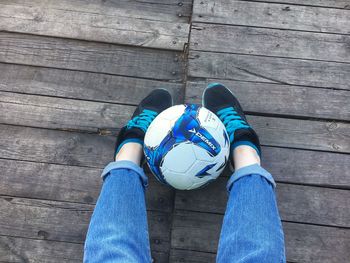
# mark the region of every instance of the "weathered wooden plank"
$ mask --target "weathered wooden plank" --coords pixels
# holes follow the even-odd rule
[[[216,261],[216,254],[214,253],[202,252],[189,250],[179,249],[171,249],[170,260],[171,263],[215,263]],[[296,263],[294,262],[286,262],[289,263]]]
[[[108,103],[100,103],[88,101],[67,99],[38,96],[4,92],[0,92],[0,107],[2,114],[0,118],[1,123],[36,127],[53,128],[98,132],[100,130],[106,130],[110,131],[119,129],[129,120],[134,110],[134,106],[112,104]]]
[[[153,175],[148,173],[149,183],[148,187],[146,191],[146,201],[147,209],[150,210],[172,213],[173,211],[175,199],[175,191],[169,187],[161,184],[159,182]]]
[[[291,4],[300,5],[315,6],[319,6],[331,8],[335,8],[348,9],[350,8],[348,0],[305,0],[301,2],[297,0],[253,0],[253,2],[265,2],[276,3]],[[250,0],[240,0],[243,1],[252,1]]]
[[[67,262],[73,263],[77,263],[82,262],[83,254],[83,245],[74,243],[59,242],[43,240],[39,240],[15,237],[0,236],[0,262],[22,263],[25,262],[50,263]]]
[[[282,220],[296,222],[313,222],[325,225],[345,227],[349,228],[350,224],[350,191],[346,190],[322,188],[306,186],[300,186],[284,184],[279,184],[276,191],[277,195],[278,205]]]
[[[212,253],[200,252],[196,251],[175,249],[171,249],[170,256],[170,262],[173,263],[215,263],[216,261],[216,254]]]
[[[191,43],[190,48],[194,50],[246,54],[296,58],[343,62],[350,63],[350,51],[349,47],[350,41],[350,35],[345,35],[325,34],[296,31],[288,31],[280,29],[257,28],[251,27],[221,25],[209,24],[195,23],[192,25],[191,38]]]
[[[151,250],[152,262],[159,263],[157,262],[162,263],[169,263],[169,251],[166,252],[152,251]],[[169,249],[170,251],[170,248]]]
[[[15,125],[22,125],[34,127],[75,130],[80,130],[96,132],[102,132],[106,134],[115,134],[117,130],[123,126],[129,118],[133,110],[133,106],[123,106],[96,102],[78,101],[68,99],[54,98],[32,95],[14,94],[5,92],[1,93],[0,106],[4,114],[0,116],[0,123]],[[327,122],[303,120],[256,116],[247,116],[248,119],[256,129],[261,138],[262,145],[289,147],[305,149],[323,150],[337,152],[342,152],[346,153],[350,152],[350,145],[349,141],[350,127],[349,123],[337,122]]]
[[[93,209],[93,205],[88,205],[72,203],[25,199],[9,197],[1,197],[0,200],[2,211],[0,215],[2,224],[1,223],[0,231],[1,235],[15,236],[56,241],[62,241],[78,243],[83,243]]]
[[[83,243],[94,206],[93,205],[63,202],[7,197],[0,197],[0,205],[2,209],[0,216],[1,220],[0,231],[1,235],[13,236],[54,241],[58,241],[78,243]],[[150,240],[153,250],[163,252],[169,251],[170,241],[170,214],[162,212],[148,211],[148,220],[149,224]]]
[[[190,51],[189,62],[189,77],[196,77],[234,80],[255,82],[274,83],[280,84],[301,85],[327,88],[350,89],[350,64],[343,63],[319,61],[285,58],[269,57],[250,55],[242,55],[221,53]]]
[[[344,227],[350,227],[349,218],[350,220],[350,191],[346,190],[324,188],[307,186],[294,185],[279,183],[276,189],[279,210],[282,220],[294,222],[325,225]],[[225,212],[228,195],[226,189],[227,178],[222,177],[217,179],[216,181],[207,187],[196,191],[180,191],[176,193],[175,204],[175,208],[181,210],[187,210],[212,213],[223,213]]]
[[[188,41],[189,29],[189,25],[184,23],[157,21],[153,20],[154,16],[142,18],[131,18],[126,15],[112,15],[93,12],[87,12],[75,10],[70,10],[70,6],[63,9],[50,7],[50,1],[46,1],[48,5],[33,6],[0,4],[0,31],[14,32],[75,39],[104,42],[127,45],[183,51],[185,45]],[[73,0],[71,5],[78,5]]]
[[[271,147],[262,147],[262,161],[263,165],[274,177],[277,181],[281,182],[303,184],[309,184],[322,186],[346,188],[349,189],[350,183],[350,178],[348,168],[350,161],[350,155],[334,153],[283,148]]]
[[[1,179],[0,186],[0,190],[1,194],[11,196],[60,201],[75,202],[91,204],[96,203],[100,190],[102,182],[100,174],[103,169],[95,168],[61,165],[57,165],[51,164],[1,159],[0,160]],[[168,187],[162,185],[155,179],[153,175],[148,174],[149,181],[149,185],[146,192],[146,199],[147,209],[167,212],[171,212],[173,208],[174,198],[174,191]]]
[[[283,225],[286,237],[285,236],[287,260],[291,262],[325,262],[329,263],[346,262],[349,257],[350,241],[349,229],[336,228],[317,226],[289,223],[284,223]]]
[[[237,81],[219,80],[210,79],[206,81],[191,81],[187,82],[186,95],[186,102],[193,103],[201,103],[202,98],[202,94],[208,83],[213,82],[218,82],[222,83],[234,93],[239,99],[245,111],[249,112],[287,115],[333,119],[342,120],[350,120],[350,91],[326,89],[319,89],[281,84],[257,83]]]
[[[132,18],[137,19],[145,19],[155,21],[177,22],[188,23],[191,15],[192,7],[192,0],[182,0],[181,3],[177,0],[152,0],[140,1],[132,0],[106,1],[84,0],[65,0],[57,1],[51,0],[47,1],[37,0],[2,0],[1,2],[7,5],[31,7],[46,8],[54,9],[72,12],[103,15]]]
[[[34,128],[0,125],[0,158],[13,159],[28,161],[81,166],[94,167],[100,168],[107,164],[113,156],[114,150],[115,137],[109,136],[102,136],[73,132],[41,129],[34,129]]]
[[[258,116],[247,116],[248,121],[250,122],[260,136],[261,142],[263,145],[288,147],[304,149],[323,150],[335,152],[340,152],[349,153],[350,149],[349,130],[350,126],[346,123],[336,122],[324,122],[304,120],[292,119],[277,118]]]
[[[147,213],[149,233],[149,238],[151,246],[151,249],[155,251],[164,252],[168,253],[170,250],[171,232],[172,214],[168,213],[151,211],[148,211]]]
[[[329,9],[320,7],[302,6],[274,3],[268,3],[241,1],[224,0],[219,2],[211,0],[194,0],[194,11],[192,21],[197,22],[227,24],[251,26],[288,29],[308,31],[350,34],[350,21],[348,18],[349,14],[348,10],[334,9]]]
[[[287,256],[287,260],[293,262],[324,262],[331,263],[346,262],[350,256],[350,230],[348,229],[291,223],[285,222],[283,225],[285,233]],[[172,248],[192,250],[205,252],[216,253],[222,220],[222,215],[181,211],[177,211],[173,221],[172,242]]]
[[[83,256],[83,245],[76,243],[59,242],[53,241],[32,239],[4,236],[0,236],[0,262],[22,263],[25,262],[48,263],[59,263],[64,262],[75,263],[82,262]],[[151,251],[154,262],[167,263],[169,255],[165,252]]]
[[[183,102],[183,83],[166,82],[135,78],[116,76],[112,75],[49,68],[35,67],[0,63],[0,90],[7,91],[30,94],[46,95],[50,96],[109,102],[137,105],[149,92],[156,88],[165,88],[173,95],[174,103],[179,104]]]
[[[180,249],[171,249],[170,259],[169,262],[174,263],[215,263],[216,261],[216,254],[214,253],[201,252],[197,251]],[[289,263],[294,263],[292,262],[286,262]]]
[[[0,187],[0,192],[4,195],[29,198],[86,203],[96,203],[100,190],[102,182],[100,175],[102,169],[98,168],[94,168],[73,166],[61,165],[13,160],[0,159],[1,180]]]
[[[141,48],[75,40],[37,36],[23,34],[7,33],[0,33],[0,62],[57,68],[86,71],[145,78],[167,80],[182,80],[184,69],[182,58],[179,53],[163,50],[158,50],[145,48]]]

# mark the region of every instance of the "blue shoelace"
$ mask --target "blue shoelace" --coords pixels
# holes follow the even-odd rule
[[[233,107],[229,107],[221,110],[217,112],[217,114],[225,126],[228,134],[230,138],[230,142],[232,143],[234,139],[234,134],[237,129],[246,128],[250,128],[250,127],[247,122],[242,119],[234,109]]]
[[[145,132],[146,132],[150,124],[158,114],[157,112],[150,110],[144,109],[141,113],[132,119],[127,123],[127,129],[135,128],[139,128]]]

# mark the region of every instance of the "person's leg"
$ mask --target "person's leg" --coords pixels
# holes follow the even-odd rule
[[[119,160],[117,155],[116,161],[109,164],[105,169],[103,173],[104,181],[101,192],[92,216],[85,244],[84,262],[90,263],[95,262],[151,262],[148,234],[146,208],[144,194],[147,178],[142,169],[132,159],[140,160],[142,149],[141,145],[133,143],[124,144],[120,152],[123,152],[124,159]],[[138,147],[138,151],[134,155],[130,147]],[[127,160],[129,155],[131,160]]]
[[[232,165],[236,170],[229,180],[227,188],[229,192],[229,198],[225,215],[218,248],[217,261],[225,263],[276,263],[285,262],[284,239],[281,222],[278,212],[274,191],[275,183],[273,177],[267,171],[260,167],[260,161],[261,149],[259,139],[257,134],[249,124],[244,114],[242,107],[236,97],[225,87],[219,83],[213,83],[208,86],[203,95],[203,105],[215,113],[223,122],[230,138],[231,148],[230,160]]]
[[[139,164],[143,158],[143,142],[145,134],[150,124],[159,113],[172,105],[172,99],[170,94],[166,90],[158,89],[150,93],[139,105],[136,109],[131,119],[127,124],[119,133],[116,145],[115,158],[115,162],[110,163],[104,170],[102,174],[103,182],[102,189],[93,214],[91,220],[86,239],[84,249],[84,263],[98,263],[115,262],[122,263],[151,262],[148,232],[147,225],[147,217],[144,192],[147,185],[147,178]]]
[[[240,146],[234,149],[234,163],[237,171],[233,174],[228,183],[229,198],[221,232],[217,257],[217,262],[252,263],[275,263],[285,262],[284,239],[281,221],[279,215],[274,192],[275,183],[271,175],[260,166],[260,160],[254,149],[248,146]]]

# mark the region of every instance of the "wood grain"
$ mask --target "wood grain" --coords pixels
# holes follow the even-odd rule
[[[188,73],[190,77],[209,78],[269,83],[310,86],[317,87],[343,89],[350,90],[349,80],[350,76],[350,64],[342,63],[319,61],[285,58],[269,57],[250,55],[243,55],[220,53],[206,52],[190,51],[189,60],[189,69]]]
[[[272,56],[320,60],[350,63],[350,35],[323,34],[297,31],[290,31],[279,29],[258,28],[252,27],[234,26],[196,23],[195,23],[192,24],[191,39],[191,44],[190,48],[193,50],[232,53]]]
[[[61,242],[42,240],[30,239],[18,237],[0,236],[0,261],[2,262],[21,263],[26,262],[49,263],[63,262],[76,263],[82,262],[83,256],[83,245],[74,243]]]
[[[248,121],[250,122],[258,134],[263,145],[289,147],[303,149],[323,150],[327,151],[349,153],[350,151],[349,129],[350,127],[348,123],[336,122],[322,122],[306,120],[291,119],[256,116],[247,116]]]
[[[178,0],[146,0],[142,1],[132,0],[117,0],[119,1],[111,0],[102,1],[88,0],[63,0],[59,1],[49,0],[44,1],[40,0],[1,0],[2,3],[10,6],[37,7],[43,9],[47,8],[61,10],[71,12],[75,12],[78,14],[92,14],[140,19],[155,21],[160,21],[182,23],[188,23],[189,21],[192,9],[192,0],[182,0],[180,5]]]
[[[4,195],[19,197],[40,199],[91,204],[95,204],[100,192],[102,181],[100,177],[103,168],[95,168],[72,166],[14,160],[0,159],[1,180],[0,185],[0,192]],[[173,208],[174,198],[174,191],[168,187],[164,186],[157,181],[153,175],[148,174],[149,181],[149,185],[146,192],[146,199],[147,209],[155,211],[171,212]]]
[[[268,0],[268,2],[272,3],[279,3],[288,4],[301,5],[316,6],[320,6],[330,8],[350,9],[349,2],[346,0],[305,0],[301,2],[297,0]],[[267,2],[266,0],[254,0],[251,2]],[[242,1],[246,1],[248,2],[252,0],[240,0]]]
[[[29,199],[10,197],[0,197],[0,201],[3,213],[0,215],[1,221],[0,231],[1,235],[13,236],[54,241],[70,242],[75,243],[83,243],[94,206],[93,205],[63,202],[49,201],[45,200]],[[170,240],[170,214],[162,212],[149,211],[148,216],[150,239],[153,250],[165,252],[169,250]]]
[[[174,103],[179,104],[183,102],[183,84],[173,82],[149,80],[140,78],[124,77],[107,74],[92,73],[88,72],[66,70],[50,68],[37,67],[9,64],[0,63],[0,90],[20,93],[44,95],[85,100],[109,102],[136,105],[153,90],[157,88],[166,88],[172,95],[174,99]]]
[[[324,262],[331,263],[346,262],[350,255],[350,248],[349,229],[344,229],[340,228],[309,225],[285,222],[283,225],[285,234],[287,261],[294,262]],[[190,212],[186,211],[177,211],[174,218],[172,237],[172,248],[192,250],[204,252],[216,253],[223,216],[215,214]]]
[[[169,256],[170,248],[169,251],[165,252],[155,251],[151,251],[152,262],[163,263],[169,263]]]
[[[141,48],[75,40],[37,36],[22,34],[0,32],[0,62],[27,65],[76,70],[127,76],[163,80],[182,80],[184,71],[182,59],[180,53],[163,50],[157,50],[146,48]]]
[[[82,262],[83,258],[83,244],[51,241],[46,240],[30,239],[18,237],[0,236],[0,262],[22,263],[25,262],[48,263],[64,262],[75,263]],[[169,255],[165,252],[154,251],[151,252],[154,262],[161,263],[167,263]]]
[[[330,9],[318,7],[291,5],[285,4],[239,1],[224,0],[219,2],[212,0],[194,0],[194,8],[192,22],[198,22],[213,23],[239,25],[285,29],[292,30],[348,34],[350,33],[350,21],[348,18],[349,14],[348,10],[334,9]]]
[[[100,168],[108,164],[113,156],[114,150],[115,137],[109,136],[98,136],[90,134],[65,131],[59,131],[43,129],[37,129],[25,127],[20,127],[4,125],[0,125],[0,158],[13,159],[36,162],[42,162],[78,166],[95,167]]]
[[[69,5],[63,9],[59,8],[52,8],[49,0],[47,5],[33,6],[0,4],[0,31],[14,32],[47,36],[69,38],[118,44],[183,51],[184,45],[188,42],[189,30],[189,25],[184,23],[157,21],[153,20],[153,16],[141,18],[131,18],[126,15],[122,15],[123,9],[119,9],[119,14],[105,14],[93,12],[86,12],[79,10],[80,5],[72,8],[77,10],[71,10]],[[75,5],[80,3],[72,1],[71,5]]]
[[[347,168],[350,161],[350,155],[346,154],[293,149],[270,147],[262,147],[262,161],[263,167],[269,171],[278,182],[316,185],[321,186],[343,188],[350,189],[350,173]]]
[[[279,210],[282,220],[292,222],[315,224],[343,227],[350,227],[349,221],[350,217],[350,191],[344,190],[305,186],[294,185],[279,183],[276,189]],[[175,201],[175,208],[178,210],[188,210],[206,213],[219,213],[224,214],[226,207],[228,195],[226,189],[227,178],[218,178],[218,179],[207,187],[196,191],[177,191]]]
[[[191,81],[187,82],[186,95],[186,102],[191,103],[201,103],[203,91],[209,83],[216,82],[222,83],[233,92],[240,102],[244,110],[248,112],[255,113],[286,115],[286,117],[292,116],[305,117],[312,117],[321,119],[346,120],[350,120],[350,92],[342,90],[320,89],[280,84],[260,83],[239,81],[219,80],[209,79],[205,81]]]
[[[99,130],[108,130],[111,134],[114,130],[121,129],[130,118],[135,110],[134,106],[92,102],[88,101],[67,99],[47,97],[4,92],[0,92],[0,108],[3,113],[0,118],[0,122],[9,124],[38,127],[61,129],[78,130],[93,132],[99,132]]]
[[[170,256],[170,262],[173,263],[215,263],[216,258],[216,254],[212,253],[201,252],[195,251],[186,250],[178,249],[171,249]]]

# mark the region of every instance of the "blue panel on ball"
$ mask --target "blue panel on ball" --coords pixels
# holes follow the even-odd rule
[[[208,165],[205,167],[194,176],[201,178],[202,178],[206,176],[211,175],[207,172],[217,164],[215,163],[216,164],[212,164]]]
[[[227,157],[225,156],[224,162],[215,170],[218,171],[222,169],[226,166],[227,162]]]
[[[227,134],[225,130],[223,130],[223,135],[225,142],[225,146],[229,145],[229,139]]]
[[[184,112],[175,123],[173,128],[157,147],[149,147],[145,146],[144,151],[150,168],[152,172],[160,182],[167,184],[167,183],[162,174],[160,167],[163,161],[165,156],[171,149],[175,147],[181,143],[192,143],[198,146],[207,151],[210,156],[216,156],[220,153],[221,149],[219,144],[205,128],[201,127],[200,123],[198,119],[198,111],[200,107],[198,105],[190,104],[188,106],[187,104]]]
[[[221,148],[219,144],[205,128],[201,127],[200,122],[197,117],[198,117],[198,111],[200,107],[197,105],[191,104],[186,106],[185,112],[178,120],[175,124],[173,131],[175,137],[183,138],[184,141],[187,140],[200,147],[207,151],[211,156],[216,156],[221,152]]]
[[[144,151],[147,161],[152,172],[161,183],[167,184],[167,183],[164,178],[160,169],[161,164],[165,156],[168,152],[169,150],[173,148],[175,143],[176,143],[176,139],[173,137],[171,133],[169,133],[156,148],[151,148],[146,146],[144,147]]]

